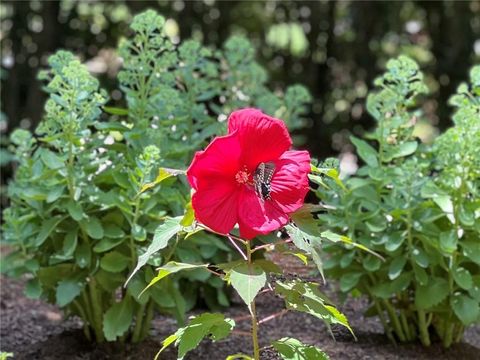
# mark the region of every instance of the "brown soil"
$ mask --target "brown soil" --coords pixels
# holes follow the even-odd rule
[[[0,281],[1,289],[1,303],[0,350],[14,353],[14,359],[39,359],[46,360],[63,359],[152,359],[160,347],[161,341],[176,330],[176,322],[170,318],[159,315],[153,321],[150,338],[137,346],[127,345],[120,347],[90,345],[83,338],[80,321],[76,319],[62,320],[60,311],[55,307],[36,300],[31,300],[23,297],[22,282],[1,277]],[[364,318],[361,314],[366,305],[366,301],[359,299],[350,299],[340,307],[347,316],[358,338],[357,342],[343,327],[334,327],[335,342],[331,337],[322,322],[310,316],[299,313],[288,313],[260,326],[261,346],[266,347],[262,352],[262,359],[280,359],[269,346],[269,342],[289,335],[306,343],[316,345],[330,355],[331,359],[480,359],[480,326],[472,327],[467,331],[463,342],[446,351],[439,343],[425,349],[418,344],[409,344],[396,347],[388,342],[378,321],[373,318]],[[198,348],[187,355],[185,359],[223,360],[229,354],[252,352],[250,338],[243,333],[249,331],[249,319],[240,320],[248,313],[238,300],[226,312],[226,316],[238,319],[235,333],[226,339],[215,343],[205,339]],[[260,319],[283,310],[282,300],[269,294],[259,296],[257,308]],[[161,360],[176,360],[175,348],[171,348],[162,353]],[[328,287],[324,291],[332,293]]]

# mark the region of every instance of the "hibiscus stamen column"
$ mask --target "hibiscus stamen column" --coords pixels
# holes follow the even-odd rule
[[[260,360],[260,354],[258,340],[258,324],[256,315],[255,298],[249,306],[249,308],[251,315],[252,323],[251,332],[253,344],[254,356],[255,360]],[[250,274],[253,274],[252,267],[252,251],[251,246],[249,241],[246,241],[246,249],[248,265]]]

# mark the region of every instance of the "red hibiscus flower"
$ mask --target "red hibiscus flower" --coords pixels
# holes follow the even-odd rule
[[[192,205],[198,221],[217,232],[227,235],[238,223],[241,237],[251,239],[260,234],[265,234],[283,227],[289,220],[289,214],[300,208],[309,189],[307,175],[310,170],[310,157],[308,151],[289,151],[292,143],[287,129],[283,121],[271,117],[256,109],[244,109],[233,112],[229,117],[228,134],[214,139],[204,151],[197,152],[187,172],[188,181],[195,191],[192,198]]]

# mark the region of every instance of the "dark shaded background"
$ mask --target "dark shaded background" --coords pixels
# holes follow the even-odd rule
[[[242,32],[253,41],[258,50],[258,58],[270,74],[272,87],[280,89],[284,84],[300,83],[308,87],[314,98],[311,110],[311,125],[303,133],[307,146],[314,156],[322,157],[349,151],[348,134],[362,132],[373,125],[364,107],[367,90],[372,85],[372,81],[383,69],[387,59],[402,53],[410,55],[419,62],[427,75],[432,94],[423,106],[427,117],[418,125],[419,135],[427,142],[436,132],[450,126],[447,99],[461,81],[466,80],[469,68],[480,59],[480,1],[407,1],[403,2],[319,1],[218,1],[212,0],[194,1],[75,1],[1,1],[2,92],[1,96],[2,116],[0,127],[4,135],[17,127],[34,128],[41,117],[45,97],[35,75],[45,65],[47,56],[59,48],[66,48],[78,54],[101,80],[103,87],[116,89],[115,76],[119,63],[113,51],[120,37],[127,35],[132,15],[151,7],[169,18],[167,32],[176,41],[190,37],[200,39],[206,44],[220,46],[229,35]],[[122,102],[119,90],[110,92],[113,101]]]

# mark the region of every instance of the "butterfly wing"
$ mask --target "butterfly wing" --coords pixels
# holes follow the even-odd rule
[[[262,201],[266,199],[270,199],[270,184],[275,171],[275,164],[272,162],[262,163],[264,162],[260,163],[255,171],[253,176],[255,191],[257,195]]]

